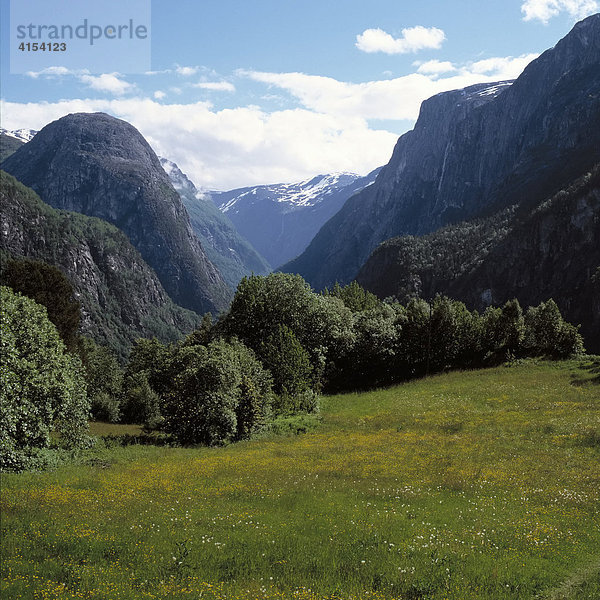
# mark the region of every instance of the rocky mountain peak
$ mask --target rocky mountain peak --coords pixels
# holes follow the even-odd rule
[[[123,230],[148,263],[154,268],[166,290],[178,304],[199,312],[217,312],[226,307],[230,292],[219,272],[209,260],[191,228],[189,217],[181,200],[151,147],[139,132],[129,123],[103,113],[79,113],[68,115],[49,124],[3,163],[2,168],[36,191],[44,201],[56,208],[69,210],[104,219]]]

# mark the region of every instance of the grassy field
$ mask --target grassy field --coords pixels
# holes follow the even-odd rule
[[[325,398],[319,427],[300,436],[275,436],[216,449],[183,449],[147,445],[113,446],[100,443],[83,465],[63,467],[53,472],[2,476],[2,598],[11,599],[274,599],[500,599],[596,600],[600,599],[600,363],[590,360],[556,363],[532,363],[473,372],[447,374],[385,390]],[[95,426],[98,434],[115,434],[120,428]],[[135,428],[122,431],[131,437],[140,433]]]

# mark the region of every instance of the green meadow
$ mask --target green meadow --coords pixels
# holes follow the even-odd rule
[[[177,448],[147,442],[135,427],[92,424],[99,443],[74,463],[49,472],[2,475],[2,599],[276,599],[425,599],[432,600],[499,599],[597,600],[600,596],[600,360],[584,359],[557,363],[528,361],[486,370],[443,374],[383,390],[325,397],[318,417],[291,419],[260,439],[219,448]]]

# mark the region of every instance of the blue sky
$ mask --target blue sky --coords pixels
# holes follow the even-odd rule
[[[75,69],[61,65],[59,55],[55,67],[18,75],[10,73],[9,0],[2,0],[2,127],[37,129],[68,112],[103,111],[130,121],[141,131],[158,153],[175,161],[201,188],[226,189],[252,184],[293,181],[336,170],[365,173],[388,160],[398,135],[413,127],[422,100],[436,93],[476,83],[516,77],[530,61],[565,35],[577,20],[600,9],[598,0],[421,1],[379,0],[244,0],[202,0],[152,1],[151,43],[152,57],[150,72],[124,73],[118,63],[113,70]],[[53,3],[60,19],[60,1]]]

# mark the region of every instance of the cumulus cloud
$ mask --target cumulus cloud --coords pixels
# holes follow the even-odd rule
[[[197,88],[215,91],[235,92],[235,87],[232,83],[225,81],[221,81],[217,82],[199,82],[191,85],[192,87]]]
[[[431,60],[423,63],[415,63],[414,66],[418,66],[417,72],[430,75],[437,75],[454,71],[456,71],[456,67],[452,63],[448,61]]]
[[[97,75],[91,75],[88,69],[77,70],[69,69],[63,66],[51,66],[39,71],[30,71],[24,74],[33,79],[43,78],[46,79],[52,79],[66,77],[74,77],[91,89],[102,92],[107,92],[117,96],[132,92],[136,89],[136,86],[124,80],[120,74],[116,72]]]
[[[521,5],[521,10],[524,15],[524,21],[538,20],[546,24],[552,18],[564,12],[577,19],[581,19],[598,11],[600,6],[597,0],[527,0]]]
[[[119,73],[112,73],[108,74],[102,74],[97,76],[89,75],[83,75],[79,77],[80,81],[92,89],[99,91],[106,92],[119,96],[134,91],[136,87],[135,85],[121,79]]]
[[[421,102],[431,96],[441,92],[465,87],[477,83],[513,79],[519,75],[527,64],[538,55],[532,54],[515,57],[492,58],[460,66],[451,65],[452,69],[445,65],[450,75],[446,77],[438,77],[439,73],[413,73],[402,77],[355,84],[336,80],[332,78],[298,73],[274,73],[251,71],[238,71],[238,74],[285,90],[293,96],[306,108],[319,112],[345,117],[356,117],[371,119],[413,120],[417,118]]]
[[[39,71],[29,71],[24,74],[31,78],[36,79],[40,77],[50,78],[67,76],[70,75],[77,75],[86,74],[90,72],[86,70],[75,70],[69,69],[63,66],[51,66],[46,68]]]
[[[189,104],[164,104],[151,99],[133,98],[66,100],[60,102],[24,103],[2,102],[3,127],[17,130],[25,125],[38,130],[51,121],[73,112],[106,112],[132,123],[146,138],[158,154],[174,160],[198,185],[206,189],[228,189],[248,185],[303,180],[321,172],[346,171],[365,173],[389,160],[397,135],[387,131],[372,129],[364,119],[321,114],[305,109],[283,110],[268,113],[255,106],[216,111],[208,101]]]
[[[193,67],[187,66],[181,66],[177,65],[175,70],[177,74],[182,76],[187,77],[194,75],[200,70],[200,67],[194,66]]]
[[[361,51],[369,53],[382,52],[388,54],[401,54],[415,52],[424,49],[439,49],[445,39],[445,33],[440,29],[433,27],[428,28],[421,26],[407,28],[402,30],[402,37],[396,38],[381,29],[367,29],[361,34],[357,35],[356,47]]]
[[[174,160],[198,185],[206,189],[229,189],[249,185],[302,180],[321,172],[350,171],[363,174],[388,161],[398,134],[377,127],[376,120],[395,120],[405,129],[417,118],[421,102],[433,94],[474,84],[515,78],[536,55],[526,55],[518,57],[497,57],[464,64],[454,64],[435,61],[419,64],[419,71],[400,77],[360,83],[343,82],[332,78],[300,73],[273,73],[253,71],[238,71],[236,75],[265,85],[265,96],[288,94],[297,100],[298,107],[293,109],[263,110],[258,105],[219,110],[208,101],[190,103],[164,102],[165,94],[162,90],[149,92],[154,98],[124,97],[30,103],[1,102],[0,107],[4,127],[11,129],[28,128],[39,129],[51,121],[72,112],[105,112],[126,120],[139,129],[158,154]],[[113,79],[89,79],[100,87]],[[217,85],[226,92],[229,87],[218,81]],[[182,90],[168,89],[169,94]]]

